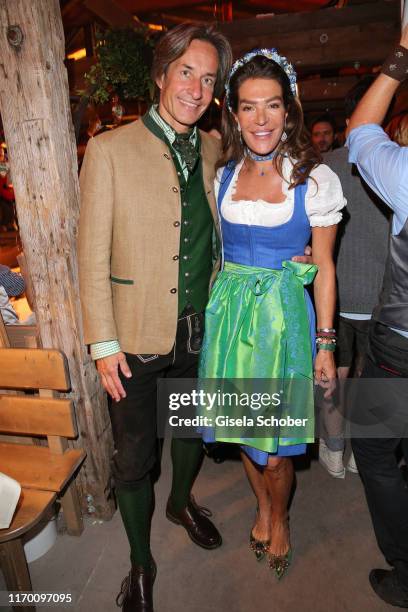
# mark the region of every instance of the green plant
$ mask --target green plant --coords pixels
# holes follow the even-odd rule
[[[149,72],[153,47],[153,42],[143,30],[130,29],[112,29],[97,33],[97,61],[85,76],[88,85],[87,92],[79,92],[87,97],[96,104],[104,104],[115,92],[122,99],[139,99],[148,100],[152,98],[153,86]]]

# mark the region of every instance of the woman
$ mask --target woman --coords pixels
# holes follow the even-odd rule
[[[233,65],[227,85],[222,128],[223,157],[219,163],[216,186],[222,238],[224,266],[213,287],[206,313],[206,330],[201,359],[200,379],[300,379],[310,383],[307,393],[294,393],[288,415],[298,410],[313,423],[313,361],[315,342],[315,319],[312,305],[304,286],[313,279],[316,267],[291,261],[294,256],[302,255],[312,233],[313,259],[318,268],[314,283],[318,333],[316,340],[318,351],[314,365],[315,380],[323,385],[336,377],[333,353],[336,338],[333,323],[335,304],[335,272],[332,256],[337,224],[340,220],[344,199],[338,178],[327,166],[321,165],[305,133],[301,107],[296,94],[296,76],[291,65],[274,50],[261,49],[247,54]],[[293,481],[293,466],[291,456],[306,453],[306,442],[315,441],[310,431],[302,437],[278,436],[260,439],[241,439],[243,464],[258,503],[256,518],[250,536],[250,544],[258,560],[268,555],[270,565],[279,579],[289,567],[291,555],[288,520],[288,503]],[[206,441],[225,439],[215,431],[203,433]]]

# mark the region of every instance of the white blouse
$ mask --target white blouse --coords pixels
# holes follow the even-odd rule
[[[238,176],[243,164],[244,159],[236,165],[233,177],[224,196],[221,209],[222,214],[227,221],[234,223],[271,227],[280,225],[287,222],[293,214],[295,189],[289,190],[289,179],[292,169],[292,161],[288,158],[284,158],[282,168],[282,173],[284,177],[282,181],[282,191],[286,198],[282,203],[270,203],[260,199],[256,200],[234,200]],[[339,178],[327,165],[321,164],[311,171],[305,198],[305,209],[311,225],[325,227],[339,223],[342,217],[341,210],[346,204]],[[217,199],[223,167],[217,173],[215,180],[215,192]]]

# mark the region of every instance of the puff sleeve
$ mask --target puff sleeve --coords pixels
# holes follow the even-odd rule
[[[346,200],[344,197],[339,177],[325,164],[321,164],[310,172],[305,204],[311,227],[315,226],[324,227],[337,224],[341,221],[342,217],[341,209],[346,205]]]

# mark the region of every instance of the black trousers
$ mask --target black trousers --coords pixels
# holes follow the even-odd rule
[[[140,355],[126,354],[127,361],[133,376],[129,379],[119,374],[127,396],[118,402],[110,402],[109,408],[115,447],[112,464],[112,473],[116,484],[124,488],[137,488],[148,476],[155,466],[159,453],[157,434],[157,380],[165,377],[196,378],[198,371],[198,358],[202,342],[204,315],[195,313],[187,314],[185,310],[178,321],[175,345],[168,355]]]
[[[362,438],[352,439],[352,446],[356,461],[364,486],[377,541],[388,563],[396,568],[401,584],[408,590],[408,486],[398,465],[397,451],[400,447],[408,465],[408,438],[402,437],[382,438]],[[376,323],[372,331],[369,344],[368,355],[361,378],[408,378],[405,368],[408,361],[408,340]],[[389,395],[384,393],[383,401],[401,402],[398,408],[402,415],[406,411],[404,421],[408,421],[408,392],[404,397],[389,399]],[[358,410],[370,410],[370,406],[359,405]],[[389,406],[390,410],[396,406]],[[384,389],[389,388],[384,384]],[[378,408],[378,396],[376,400]]]

